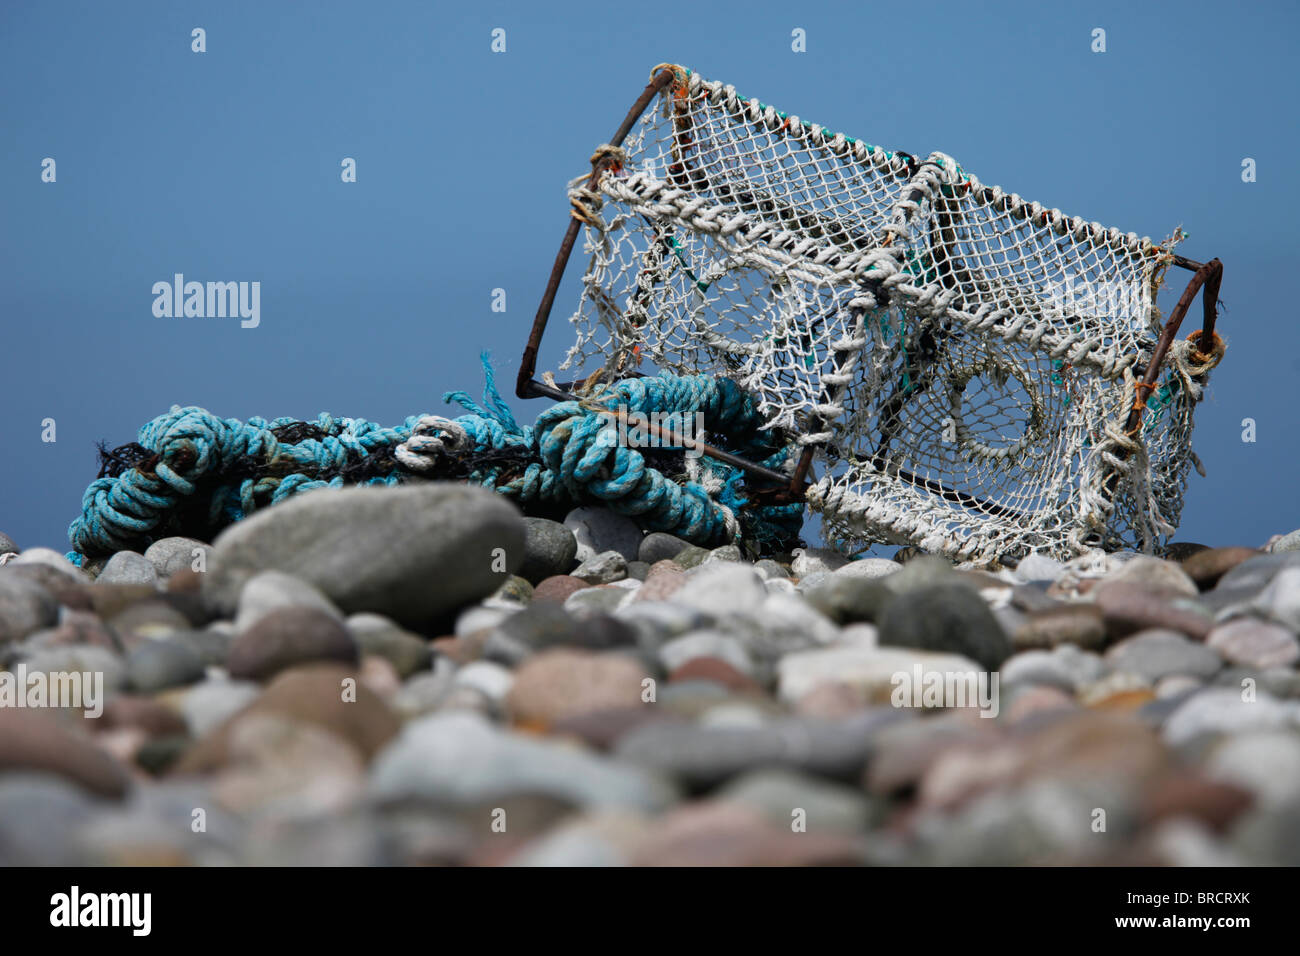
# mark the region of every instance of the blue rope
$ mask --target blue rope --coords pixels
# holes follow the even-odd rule
[[[803,505],[748,507],[740,470],[709,458],[701,460],[712,496],[701,483],[673,479],[648,465],[640,450],[618,446],[608,425],[610,411],[704,415],[714,445],[778,470],[792,451],[766,430],[751,397],[727,378],[664,375],[618,381],[587,400],[562,402],[544,411],[533,426],[520,425],[498,391],[486,353],[482,356],[486,387],[481,405],[459,390],[442,396],[469,412],[453,421],[467,433],[473,448],[459,450],[472,467],[465,479],[510,497],[521,506],[573,507],[594,501],[630,517],[646,529],[668,531],[696,544],[711,545],[731,539],[727,512],[739,519],[741,535],[773,549],[795,539],[803,522]],[[70,561],[126,549],[143,550],[158,532],[209,535],[257,511],[305,491],[348,484],[395,485],[414,477],[391,457],[391,451],[410,437],[422,416],[411,416],[397,428],[323,414],[306,426],[318,436],[282,442],[274,431],[305,424],[291,418],[220,419],[201,408],[176,406],[140,429],[137,442],[155,458],[90,484],[82,498],[82,514],[69,527]],[[362,462],[370,462],[369,473],[353,478]]]

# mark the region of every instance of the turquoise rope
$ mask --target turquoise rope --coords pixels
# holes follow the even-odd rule
[[[714,445],[778,470],[792,452],[766,430],[750,396],[727,378],[664,375],[616,382],[585,402],[568,401],[547,409],[532,427],[519,424],[500,394],[484,354],[485,394],[481,405],[459,390],[443,396],[470,413],[455,419],[473,443],[471,453],[513,450],[524,463],[496,464],[472,471],[466,480],[505,495],[524,508],[531,504],[565,508],[596,501],[632,518],[648,530],[668,531],[696,544],[711,545],[730,539],[724,507],[741,520],[742,536],[769,546],[794,539],[803,523],[802,504],[748,508],[740,470],[710,459],[701,460],[716,491],[713,497],[699,483],[673,479],[650,467],[637,449],[616,446],[602,411],[704,415]],[[272,430],[298,422],[294,419],[220,419],[201,408],[176,406],[140,429],[138,443],[159,457],[151,471],[133,468],[92,482],[83,496],[82,513],[69,527],[72,562],[121,550],[143,550],[158,531],[177,533],[177,525],[204,515],[199,536],[207,536],[262,509],[308,490],[345,485],[344,477],[317,478],[314,474],[343,468],[407,441],[422,416],[411,416],[399,427],[385,427],[360,419],[321,415],[311,423],[323,436],[292,443],[278,441]],[[393,486],[415,477],[395,463],[388,471],[358,483]]]

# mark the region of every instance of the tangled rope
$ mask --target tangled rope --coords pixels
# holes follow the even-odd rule
[[[595,501],[632,518],[648,530],[667,531],[701,546],[745,539],[771,551],[787,547],[796,539],[803,520],[803,505],[750,505],[736,468],[674,448],[625,448],[615,424],[621,414],[702,416],[714,445],[777,470],[788,467],[790,445],[763,424],[750,396],[728,378],[662,375],[624,380],[598,389],[592,396],[551,406],[532,426],[519,425],[499,393],[485,353],[485,391],[482,405],[460,391],[443,395],[470,413],[456,418],[413,416],[397,427],[323,414],[310,423],[288,418],[221,419],[200,408],[176,406],[141,429],[137,442],[111,450],[101,447],[102,472],[84,493],[82,514],[69,528],[72,562],[125,549],[141,550],[157,536],[181,534],[205,538],[261,509],[311,489],[349,485],[390,485],[427,479],[460,480],[484,486],[514,500],[521,508],[566,509]]]

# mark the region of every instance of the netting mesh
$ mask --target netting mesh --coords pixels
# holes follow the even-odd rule
[[[1132,436],[1123,428],[1162,322],[1155,299],[1178,236],[1163,244],[1073,218],[981,184],[943,153],[919,161],[807,123],[676,67],[677,79],[642,116],[592,191],[576,179],[570,193],[586,227],[584,290],[572,320],[578,336],[562,367],[612,378],[654,369],[731,376],[756,396],[769,427],[786,428],[817,448],[820,480],[808,493],[832,540],[849,550],[877,541],[905,542],[972,561],[1036,549],[1068,556],[1092,546],[1153,548],[1178,519],[1190,451],[1191,414],[1208,370],[1194,367],[1186,347],[1171,350],[1168,371],[1148,398],[1142,432]]]

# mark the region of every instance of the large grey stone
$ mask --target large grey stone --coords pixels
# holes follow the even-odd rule
[[[525,530],[516,508],[502,497],[480,488],[447,483],[429,483],[390,488],[365,487],[315,490],[259,513],[227,529],[216,539],[210,569],[203,577],[203,594],[229,614],[244,583],[259,571],[275,569],[288,572],[315,586],[345,612],[374,611],[411,626],[425,623],[495,591],[504,572],[513,572],[523,560]]]

